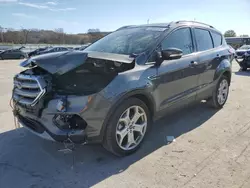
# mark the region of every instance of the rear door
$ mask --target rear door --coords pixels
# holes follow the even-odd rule
[[[197,57],[194,51],[194,47],[192,38],[191,28],[187,27],[183,27],[185,28],[180,28],[174,31],[167,36],[162,42],[161,46],[162,50],[169,48],[178,48],[183,51],[183,55],[180,59],[174,60],[164,60],[158,69],[158,76],[160,80],[160,83],[158,87],[158,95],[160,100],[159,103],[160,111],[165,109],[174,104],[181,104],[177,106],[181,106],[194,100],[196,95],[196,91],[198,83],[198,74],[196,65],[197,61]]]
[[[198,58],[199,80],[198,84],[199,88],[198,92],[197,93],[197,99],[202,99],[207,97],[211,95],[212,88],[211,88],[215,73],[215,71],[219,64],[221,60],[223,47],[222,46],[222,36],[218,33],[214,31],[210,31],[209,29],[199,28],[194,28],[194,32],[196,44]]]

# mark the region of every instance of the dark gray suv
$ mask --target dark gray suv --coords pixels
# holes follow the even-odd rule
[[[166,113],[203,99],[207,100],[216,108],[222,108],[227,100],[231,78],[231,61],[229,48],[224,39],[222,34],[211,26],[201,23],[189,21],[180,21],[164,24],[152,24],[136,26],[127,26],[123,27],[92,44],[83,51],[72,51],[52,53],[38,56],[27,60],[20,64],[27,69],[14,77],[13,101],[14,113],[20,124],[39,136],[59,142],[84,143],[102,143],[106,149],[119,156],[123,156],[136,151],[141,144],[153,120],[163,117]]]

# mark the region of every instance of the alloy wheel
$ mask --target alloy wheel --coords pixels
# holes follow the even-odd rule
[[[217,96],[217,100],[220,105],[223,105],[224,104],[226,100],[228,95],[229,85],[227,80],[225,79],[223,79],[220,84],[218,89]]]
[[[145,135],[147,127],[147,117],[146,113],[142,107],[138,106],[131,106],[123,112],[118,121],[116,129],[116,139],[117,143],[121,149],[126,150],[131,150],[135,148],[135,147],[139,145]]]

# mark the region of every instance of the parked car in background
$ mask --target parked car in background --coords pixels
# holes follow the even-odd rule
[[[49,53],[58,52],[69,51],[69,49],[65,47],[52,47],[54,48],[50,48],[46,50],[40,52],[40,54],[45,54]]]
[[[250,54],[250,45],[244,45],[242,46],[236,50],[236,58],[241,58],[245,55]]]
[[[77,47],[73,49],[76,50],[82,51],[90,45],[91,44],[86,44],[84,45],[80,46],[82,47]]]
[[[82,51],[86,48],[88,47],[88,45],[84,45],[80,47],[79,50]]]
[[[43,48],[39,48],[35,50],[28,53],[28,56],[31,57],[37,55],[39,55],[41,52],[49,49],[53,47],[45,47]]]
[[[167,112],[171,112],[184,107],[192,103],[206,99],[213,107],[218,109],[222,108],[227,101],[231,79],[231,62],[229,48],[222,34],[210,25],[191,21],[180,21],[163,24],[150,24],[124,27],[104,37],[88,47],[83,51],[73,51],[49,54],[45,56],[39,56],[26,60],[20,65],[27,68],[15,76],[13,90],[14,113],[20,124],[41,137],[60,142],[80,143],[102,143],[106,149],[116,155],[121,156],[131,154],[139,148],[150,129],[152,121],[166,115]]]
[[[235,58],[238,63],[243,71],[246,71],[248,67],[249,69],[250,67],[250,45],[244,45],[240,47],[240,48],[236,50],[236,54]]]
[[[26,53],[21,50],[25,47],[21,47],[21,48],[14,49],[10,49],[6,50],[0,52],[0,60],[9,59],[23,59],[28,57]]]
[[[79,47],[75,47],[74,50],[79,50],[81,48]]]

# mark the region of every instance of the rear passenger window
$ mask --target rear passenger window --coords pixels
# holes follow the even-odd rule
[[[213,45],[210,33],[209,32],[209,31],[202,29],[196,29],[198,28],[194,29],[195,33],[196,40],[198,49],[198,51],[203,51],[208,50],[213,48]]]
[[[183,55],[189,54],[193,52],[193,47],[191,35],[190,28],[182,28],[184,29],[179,29],[170,34],[162,43],[162,49],[164,50],[168,48],[178,48],[182,50],[183,51]]]
[[[212,38],[213,38],[214,46],[215,47],[217,47],[221,45],[222,43],[222,37],[219,33],[211,32]]]

